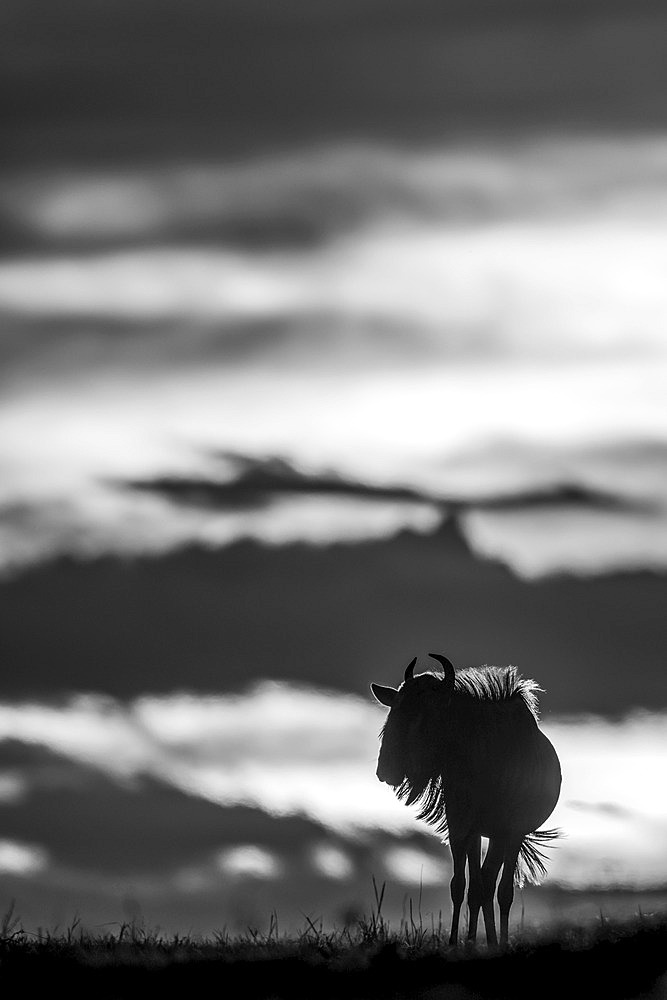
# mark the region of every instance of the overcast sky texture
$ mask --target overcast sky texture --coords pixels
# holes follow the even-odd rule
[[[0,907],[14,897],[27,924],[47,926],[79,916],[91,924],[142,916],[172,931],[263,923],[274,906],[290,925],[304,912],[342,921],[371,904],[371,874],[387,879],[393,916],[422,880],[429,908],[447,908],[448,852],[374,776],[382,709],[370,699],[369,682],[397,684],[410,658],[440,649],[458,665],[511,662],[542,685],[543,725],[561,755],[565,786],[551,824],[564,828],[543,890],[527,891],[528,916],[538,919],[620,905],[667,896],[667,685],[664,668],[667,549],[667,59],[664,9],[657,2],[339,2],[44,2],[1,0],[0,77],[9,150],[0,174],[0,618]]]

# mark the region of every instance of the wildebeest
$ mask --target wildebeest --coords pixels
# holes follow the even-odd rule
[[[371,688],[376,700],[390,708],[382,733],[376,777],[392,786],[400,800],[419,805],[419,818],[429,821],[449,842],[454,868],[450,885],[452,901],[451,946],[457,943],[460,911],[466,888],[466,859],[468,866],[469,941],[475,941],[480,907],[483,911],[488,945],[497,944],[494,910],[495,887],[502,867],[498,891],[501,944],[506,944],[515,880],[520,886],[525,878],[536,883],[546,874],[544,854],[537,848],[558,835],[556,830],[538,831],[557,804],[561,783],[560,763],[551,743],[538,727],[537,692],[541,690],[534,681],[522,678],[514,667],[472,667],[456,672],[448,657],[430,653],[443,667],[444,675],[425,673],[414,676],[415,658],[405,670],[404,680],[398,689],[372,683]],[[481,860],[481,837],[490,842],[482,865]]]

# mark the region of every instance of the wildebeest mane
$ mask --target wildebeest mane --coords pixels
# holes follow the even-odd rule
[[[535,681],[522,677],[514,666],[502,667],[485,666],[464,668],[456,673],[454,695],[467,695],[481,701],[501,702],[520,697],[536,720],[540,717],[537,694],[543,691]]]

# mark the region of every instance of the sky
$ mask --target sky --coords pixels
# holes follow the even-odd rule
[[[667,150],[662,9],[658,4],[394,3],[175,3],[71,3],[5,2],[0,6],[3,91],[13,96],[3,115],[11,145],[0,183],[0,649],[5,666],[0,697],[0,909],[12,899],[30,927],[62,925],[77,915],[94,927],[139,917],[173,932],[266,923],[274,907],[290,927],[310,914],[344,922],[372,904],[371,875],[387,880],[392,917],[422,882],[432,912],[447,907],[448,851],[374,776],[382,709],[370,698],[369,682],[396,684],[411,657],[440,649],[457,664],[513,664],[540,683],[543,726],[562,758],[564,790],[550,823],[563,829],[544,887],[525,890],[529,920],[655,905],[667,895],[665,604],[667,560],[667,238]]]

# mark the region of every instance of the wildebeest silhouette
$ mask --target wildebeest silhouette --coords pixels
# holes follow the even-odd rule
[[[495,885],[502,867],[498,893],[501,944],[506,944],[515,880],[520,886],[525,878],[535,883],[546,875],[545,857],[538,847],[558,837],[558,830],[538,830],[554,809],[560,793],[561,773],[558,757],[550,741],[538,728],[537,692],[541,690],[534,681],[520,677],[515,667],[471,667],[457,672],[446,656],[430,653],[442,666],[444,674],[423,673],[414,676],[415,658],[405,670],[404,680],[398,689],[372,683],[374,698],[390,709],[382,732],[376,777],[392,786],[400,800],[419,804],[419,817],[433,824],[449,843],[454,866],[451,882],[452,914],[450,945],[457,944],[460,911],[466,888],[466,859],[468,866],[469,941],[475,942],[480,907],[483,912],[488,945],[497,945],[494,906]],[[481,861],[481,837],[489,841],[483,865]]]

